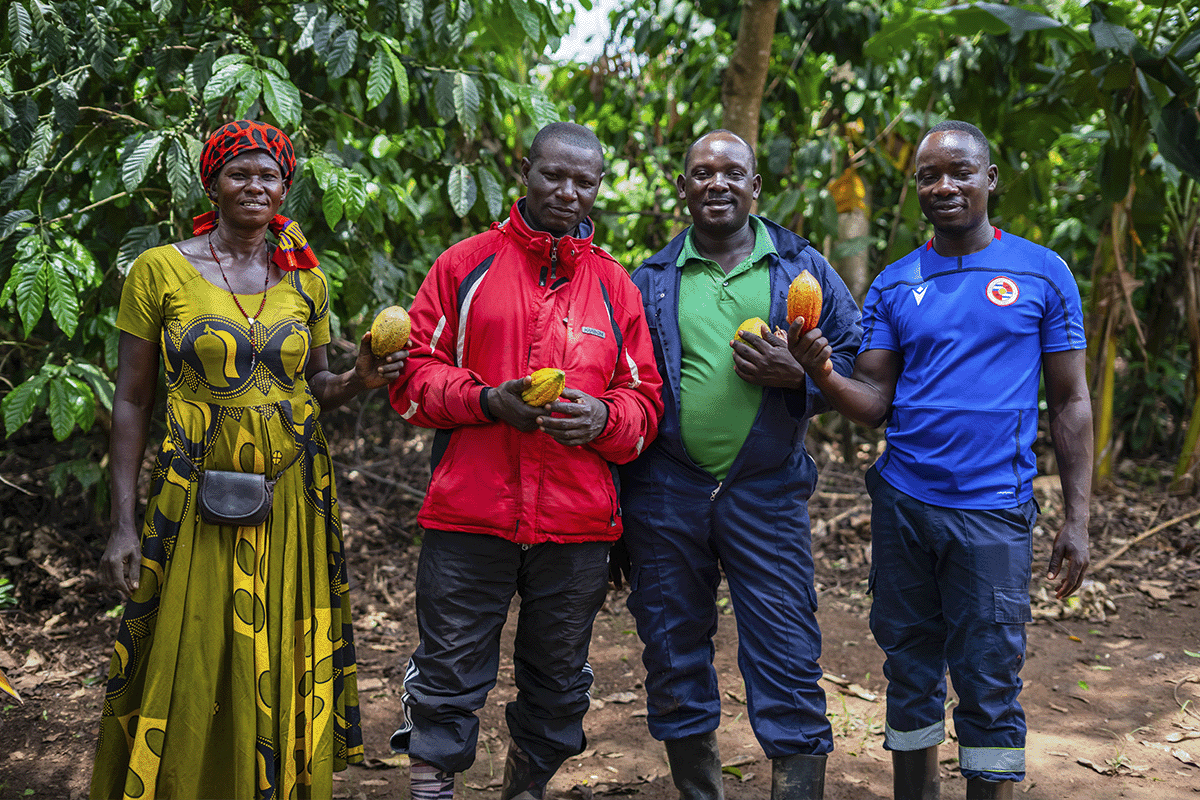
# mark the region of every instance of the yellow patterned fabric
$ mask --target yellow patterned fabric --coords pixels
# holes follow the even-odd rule
[[[270,289],[253,333],[227,290],[210,283],[171,245],[146,251],[132,267],[123,290],[118,327],[140,338],[161,343],[168,393],[167,431],[154,468],[143,528],[140,588],[126,604],[109,673],[91,791],[92,798],[254,798],[266,800],[332,796],[332,773],[363,758],[346,568],[331,461],[317,416],[320,410],[304,376],[310,350],[329,341],[327,282],[320,269],[292,271]],[[201,521],[196,504],[196,474],[187,459],[206,468],[274,474],[286,466],[275,487],[272,513],[259,527],[216,526]],[[244,308],[257,310],[261,295],[238,296]]]

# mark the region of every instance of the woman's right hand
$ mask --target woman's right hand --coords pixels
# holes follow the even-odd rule
[[[100,563],[100,574],[103,584],[122,592],[127,598],[132,596],[139,586],[141,563],[140,539],[132,525],[121,525],[113,528]]]

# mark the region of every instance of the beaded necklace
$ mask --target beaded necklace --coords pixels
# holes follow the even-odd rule
[[[250,371],[252,375],[257,360],[257,356],[266,343],[266,329],[259,319],[265,307],[266,296],[270,275],[270,265],[267,266],[263,289],[262,297],[259,308],[253,316],[247,313],[232,289],[212,242],[212,233],[210,229],[207,239],[211,255],[216,263],[228,290],[239,310],[246,319],[250,329],[250,340],[252,353]]]

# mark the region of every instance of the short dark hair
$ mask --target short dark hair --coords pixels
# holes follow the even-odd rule
[[[604,168],[604,157],[603,148],[599,140],[593,131],[586,127],[575,123],[561,121],[548,124],[539,130],[535,136],[529,150],[528,157],[530,162],[535,161],[541,154],[547,143],[551,141],[561,141],[572,146],[593,151],[600,155],[602,172]]]
[[[683,173],[686,175],[691,154],[696,145],[704,139],[715,134],[727,134],[741,142],[745,147],[750,158],[751,172],[756,174],[757,170],[757,163],[756,154],[753,147],[741,136],[727,129],[716,129],[704,133],[690,144],[685,153]]]
[[[979,128],[972,124],[961,120],[946,120],[936,124],[927,131],[918,144],[918,149],[921,143],[932,134],[948,131],[954,131],[967,134],[983,149],[987,163],[991,163],[990,144],[987,138]]]

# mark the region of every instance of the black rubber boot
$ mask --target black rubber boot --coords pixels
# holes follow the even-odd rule
[[[721,763],[715,731],[664,742],[674,784],[679,791],[680,800],[724,800]]]
[[[940,800],[938,754],[937,745],[915,751],[892,751],[894,778],[893,783],[895,800]]]
[[[827,756],[823,754],[817,755],[797,754],[790,756],[772,759],[772,783],[771,800],[823,800],[825,772]]]
[[[543,800],[545,787],[545,782],[540,784],[536,783],[532,774],[532,768],[528,757],[515,742],[510,741],[508,748],[501,792],[501,800]]]
[[[1013,800],[1015,781],[1007,780],[998,782],[988,781],[982,778],[971,778],[967,780],[966,800]]]

